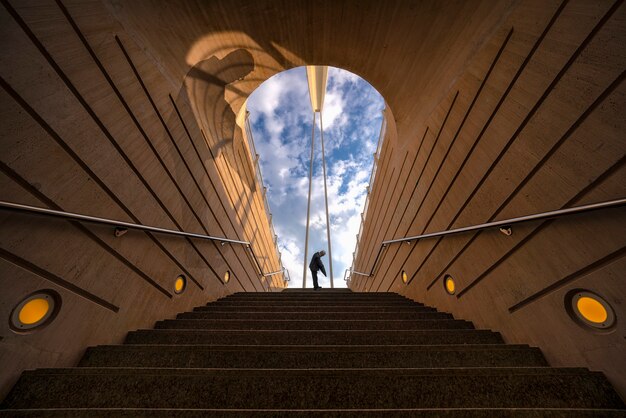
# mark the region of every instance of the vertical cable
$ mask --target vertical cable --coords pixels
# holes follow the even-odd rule
[[[309,236],[310,206],[311,201],[312,181],[313,164],[314,152],[314,141],[315,119],[315,112],[314,110],[313,115],[312,131],[311,150],[310,169],[309,176],[309,190],[308,194],[307,217],[306,227],[305,246],[304,258],[303,267],[303,283],[302,288],[306,288],[307,265],[308,247]]]
[[[322,114],[320,111],[320,121],[321,143],[322,154],[323,172],[324,183],[325,201],[327,228],[328,250],[329,256],[330,278],[330,284],[331,288],[334,288],[333,277],[332,256],[331,243],[330,226],[328,205],[327,190],[326,170],[325,161],[324,142],[323,129]]]

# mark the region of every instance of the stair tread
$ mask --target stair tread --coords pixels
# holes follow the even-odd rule
[[[284,293],[237,293],[155,324],[155,328],[130,331],[123,345],[104,345],[88,348],[78,367],[30,370],[25,372],[0,407],[0,415],[35,416],[93,415],[116,416],[221,416],[450,416],[594,416],[600,410],[608,416],[620,414],[625,405],[602,374],[578,367],[549,367],[540,349],[523,344],[507,345],[498,332],[473,328],[473,324],[395,294],[353,293],[349,291],[325,290],[321,292],[295,289]]]
[[[408,312],[438,312],[433,308],[419,306],[415,307],[408,306],[361,306],[357,307],[341,305],[317,306],[287,305],[276,306],[276,305],[257,306],[249,305],[238,305],[228,306],[224,305],[218,306],[215,305],[211,306],[203,306],[195,307],[193,311],[221,311],[254,312],[254,311],[263,312],[324,312],[330,315],[335,312],[352,312],[356,313],[381,312],[395,312],[399,313]]]
[[[405,416],[432,416],[436,417],[446,416],[481,417],[489,416],[558,417],[570,416],[583,417],[597,417],[599,410],[605,416],[624,416],[624,410],[615,408],[604,408],[600,410],[596,408],[527,408],[519,407],[509,408],[469,407],[465,408],[378,408],[365,409],[359,408],[352,409],[344,408],[302,409],[263,409],[253,408],[237,409],[161,408],[157,409],[149,408],[52,408],[10,409],[0,410],[0,415],[35,416],[48,412],[55,415],[43,415],[47,416],[69,416],[66,414],[71,412],[71,416],[89,416],[93,413],[97,413],[97,416],[119,416],[126,412],[130,415],[121,415],[135,417],[138,412],[143,416],[205,416],[209,413],[213,416],[239,416],[238,414],[244,413],[248,416],[292,416],[302,413],[302,416],[364,416]]]
[[[18,384],[5,400],[5,407],[39,407],[46,405],[85,407],[140,407],[145,406],[211,408],[216,406],[239,409],[248,407],[267,408],[340,408],[348,398],[354,408],[378,408],[517,407],[560,407],[619,408],[625,406],[600,373],[589,372],[585,369],[556,369],[544,368],[487,368],[423,369],[328,369],[179,369],[97,368],[47,369],[25,372]],[[20,385],[31,390],[31,396],[19,396]],[[372,391],[355,391],[353,387],[366,387]],[[450,396],[450,387],[454,387],[454,396]]]
[[[599,375],[599,372],[590,371],[586,368],[574,367],[557,368],[553,367],[459,367],[437,368],[410,368],[406,367],[398,368],[332,368],[316,369],[304,368],[300,369],[288,368],[195,368],[131,367],[73,367],[71,368],[44,368],[24,371],[24,376],[37,375],[126,375],[187,375],[214,376],[222,378],[261,377],[267,377],[272,374],[281,377],[314,377],[318,376],[335,377],[340,375],[353,376],[388,377],[390,374],[397,377],[416,376],[499,376],[564,375]]]
[[[219,319],[244,319],[249,316],[252,319],[283,319],[286,313],[293,319],[300,319],[307,320],[326,319],[330,317],[338,320],[347,319],[367,320],[368,319],[404,319],[408,320],[419,319],[454,319],[451,314],[439,312],[404,312],[400,313],[388,312],[368,312],[364,313],[352,312],[335,312],[331,313],[317,312],[249,312],[225,311],[212,311],[206,312],[197,311],[193,312],[186,312],[178,314],[176,318]]]
[[[384,345],[319,345],[315,346],[305,345],[242,345],[238,346],[228,345],[205,345],[195,344],[191,345],[179,344],[165,344],[156,346],[149,344],[126,344],[122,345],[100,345],[91,348],[106,348],[123,351],[128,350],[139,350],[143,348],[158,348],[159,350],[178,349],[188,349],[192,350],[205,349],[209,349],[212,351],[238,351],[245,350],[250,351],[254,350],[265,351],[350,351],[362,352],[381,351],[387,352],[400,351],[432,351],[436,350],[447,351],[457,351],[461,350],[468,351],[491,350],[507,351],[522,350],[539,350],[538,348],[525,345],[491,344],[437,345],[396,345],[392,346]]]
[[[345,344],[349,345],[364,344],[385,344],[389,345],[400,344],[456,344],[497,342],[503,343],[500,334],[485,330],[466,329],[400,330],[257,330],[217,330],[156,329],[152,330],[139,330],[128,333],[125,342],[130,343],[136,342],[143,343],[149,341],[153,343],[183,343],[215,341],[216,343],[237,344],[247,343],[262,344],[294,344],[298,345],[309,344],[314,345]]]
[[[425,329],[473,329],[472,323],[467,321],[451,319],[390,320],[359,320],[355,319],[343,320],[301,320],[283,319],[269,320],[247,319],[171,319],[156,322],[155,329],[237,329],[246,330],[250,329],[267,330],[296,330],[300,329],[315,330],[373,330],[377,329],[392,330]]]

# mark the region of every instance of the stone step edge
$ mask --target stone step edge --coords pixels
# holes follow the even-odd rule
[[[24,371],[22,376],[50,376],[83,375],[99,376],[104,375],[132,376],[139,375],[154,376],[163,375],[194,376],[205,375],[209,377],[215,375],[228,378],[256,377],[267,378],[275,374],[281,377],[336,377],[340,371],[345,376],[361,377],[365,376],[387,378],[391,375],[399,377],[430,376],[448,376],[453,377],[470,376],[515,376],[519,377],[545,375],[555,376],[574,375],[594,375],[604,377],[602,373],[579,367],[558,368],[540,366],[536,367],[461,367],[439,368],[323,368],[316,369],[302,368],[200,368],[124,367],[84,367],[62,368],[44,368]]]
[[[262,332],[279,334],[277,333],[369,333],[387,333],[391,332],[398,333],[463,333],[500,334],[499,333],[486,329],[409,329],[392,329],[380,330],[376,329],[370,330],[334,329],[328,330],[324,329],[318,330],[310,330],[270,329],[266,330],[252,329],[199,329],[167,329],[157,328],[143,329],[144,328],[131,331],[127,334],[136,333],[141,333],[152,332],[156,333],[177,332],[198,332],[207,333],[211,332],[224,333],[257,333]]]
[[[527,408],[523,407],[505,408],[480,408],[474,407],[462,408],[445,407],[441,408],[395,408],[391,409],[379,408],[365,409],[361,408],[349,409],[330,409],[326,408],[314,409],[260,409],[256,408],[244,409],[236,409],[228,408],[224,409],[180,408],[36,408],[30,409],[26,408],[22,409],[13,408],[9,409],[0,409],[0,414],[7,412],[45,412],[82,411],[105,412],[128,411],[165,412],[169,411],[176,412],[181,412],[185,411],[194,412],[274,412],[278,413],[299,412],[323,413],[324,412],[344,412],[348,413],[369,412],[430,412],[453,411],[512,411],[531,412],[535,411],[548,412],[591,412],[602,411],[602,413],[609,412],[614,412],[624,414],[624,409],[605,408]]]
[[[112,348],[122,351],[130,347],[135,350],[145,347],[164,349],[175,348],[186,348],[195,350],[206,349],[213,351],[266,351],[270,352],[274,350],[283,351],[300,351],[304,352],[311,351],[333,351],[338,350],[344,352],[368,352],[376,349],[381,351],[390,352],[423,351],[457,351],[461,350],[472,351],[485,351],[500,350],[512,351],[521,350],[535,350],[539,351],[540,348],[522,344],[513,345],[498,343],[492,344],[458,344],[436,345],[324,345],[279,345],[281,344],[267,345],[252,344],[246,345],[179,344],[135,344],[101,345],[90,347],[87,349],[104,348]]]
[[[246,322],[257,323],[261,322],[282,323],[294,322],[301,323],[310,323],[314,322],[331,323],[353,323],[358,322],[381,323],[398,323],[443,322],[451,322],[470,323],[472,322],[460,319],[446,318],[436,318],[430,319],[426,318],[416,319],[249,319],[227,318],[176,318],[172,319],[166,319],[157,321],[154,323],[159,323],[181,321],[203,321]]]

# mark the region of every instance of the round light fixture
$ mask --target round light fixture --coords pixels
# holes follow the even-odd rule
[[[23,299],[12,311],[10,317],[10,327],[13,331],[20,332],[28,332],[42,328],[50,323],[56,316],[61,305],[61,298],[57,293],[51,290],[42,290],[34,293]]]
[[[230,271],[226,271],[223,277],[223,280],[224,284],[228,283],[230,279]]]
[[[403,270],[401,275],[402,281],[405,284],[409,283],[408,282],[408,274]]]
[[[185,277],[184,275],[180,275],[175,279],[174,286],[174,293],[179,294],[181,294],[185,291],[187,282]]]
[[[446,292],[451,295],[454,295],[456,290],[456,285],[454,279],[449,275],[445,275],[444,278],[444,287]]]
[[[615,325],[616,317],[613,309],[605,299],[594,293],[586,290],[576,289],[567,293],[565,301],[567,311],[574,320],[580,325],[587,328],[592,328],[598,330],[606,330],[611,328]]]

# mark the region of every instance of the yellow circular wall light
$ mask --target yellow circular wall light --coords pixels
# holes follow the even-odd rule
[[[224,284],[228,283],[230,279],[230,271],[226,271],[224,274],[223,279]]]
[[[403,270],[401,274],[401,278],[403,283],[406,284],[408,283],[408,274]]]
[[[574,320],[580,325],[588,329],[603,330],[611,329],[616,324],[616,317],[613,309],[609,303],[602,297],[588,290],[576,289],[567,293],[565,302],[567,311]]]
[[[444,278],[444,288],[447,293],[451,295],[454,295],[456,291],[456,284],[453,278],[449,275],[445,275]]]
[[[57,293],[51,290],[42,290],[33,293],[20,301],[15,307],[11,313],[10,318],[10,327],[13,331],[21,333],[30,332],[42,328],[50,323],[56,316],[61,305],[61,298]]]
[[[596,324],[600,324],[605,322],[608,317],[608,313],[606,308],[597,300],[591,297],[587,296],[583,296],[577,300],[576,307],[578,311],[585,319]]]
[[[187,283],[186,278],[184,275],[180,275],[175,279],[174,284],[174,293],[178,294],[182,294],[185,291]]]

